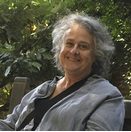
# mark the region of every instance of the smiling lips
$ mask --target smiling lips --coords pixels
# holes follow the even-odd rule
[[[69,61],[74,62],[80,62],[80,59],[72,57],[66,57]]]

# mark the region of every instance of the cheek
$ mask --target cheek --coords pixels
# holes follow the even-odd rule
[[[62,48],[60,52],[60,56],[63,57],[67,54],[68,50],[66,48]]]
[[[94,53],[90,52],[88,52],[85,56],[86,63],[87,62],[91,63],[90,64],[94,63],[95,59],[95,57]]]

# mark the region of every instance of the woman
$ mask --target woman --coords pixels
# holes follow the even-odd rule
[[[58,21],[55,25],[52,33],[53,41],[53,46],[54,58],[57,66],[59,70],[63,73],[63,77],[56,77],[52,80],[45,82],[27,94],[22,100],[20,104],[16,106],[12,114],[8,115],[7,119],[0,121],[0,130],[27,130],[50,131],[48,130],[56,131],[67,130],[71,131],[90,130],[99,130],[101,131],[106,130],[106,131],[110,130],[115,131],[122,130],[123,126],[124,118],[124,107],[123,98],[121,94],[117,88],[111,84],[104,78],[108,77],[110,62],[110,60],[114,51],[114,45],[105,27],[104,27],[95,19],[91,17],[85,15],[75,14],[71,14]]]

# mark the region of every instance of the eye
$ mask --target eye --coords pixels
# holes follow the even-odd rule
[[[74,46],[73,42],[66,42],[65,45],[66,47],[71,48]]]
[[[85,43],[80,43],[79,46],[80,49],[83,50],[88,50],[90,48],[89,44]]]

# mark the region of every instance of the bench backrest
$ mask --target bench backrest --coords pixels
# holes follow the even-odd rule
[[[11,94],[10,102],[9,109],[9,113],[11,113],[16,105],[19,104],[22,98],[30,89],[30,79],[26,77],[16,77],[14,80],[13,86]]]

